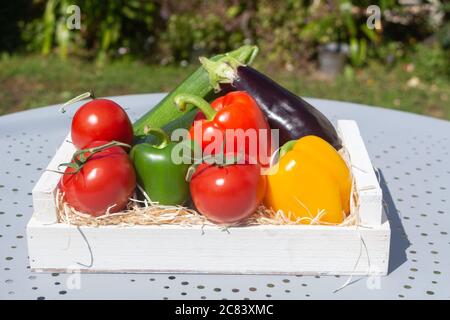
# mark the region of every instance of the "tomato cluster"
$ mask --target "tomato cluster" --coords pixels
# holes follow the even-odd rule
[[[71,132],[72,141],[78,151],[65,171],[60,183],[60,188],[66,201],[75,209],[95,216],[122,211],[126,206],[136,187],[136,176],[133,166],[124,147],[114,145],[113,141],[122,146],[131,145],[133,137],[133,131],[131,122],[123,108],[113,101],[105,99],[95,99],[80,107],[75,114],[72,121]],[[101,148],[109,143],[111,147]]]

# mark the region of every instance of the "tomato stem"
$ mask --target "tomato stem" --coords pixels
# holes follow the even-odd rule
[[[201,158],[201,161],[193,164],[188,168],[185,179],[188,182],[190,182],[198,166],[202,163],[206,163],[210,165],[215,165],[221,168],[232,165],[238,164],[244,155],[242,153],[229,155],[225,154],[221,153],[223,154],[215,155],[209,155]],[[222,155],[224,158],[224,163],[219,163],[222,159]]]
[[[200,97],[195,95],[184,93],[182,93],[177,95],[174,99],[174,103],[176,104],[180,111],[182,111],[186,110],[186,106],[187,104],[191,104],[198,108],[203,112],[205,116],[208,121],[212,121],[217,113],[217,112],[207,101]]]
[[[188,169],[186,173],[186,174],[185,178],[186,182],[190,182],[192,178],[192,177],[196,170],[199,165],[198,163],[196,164],[192,164]]]
[[[59,110],[61,113],[65,113],[66,111],[66,107],[72,104],[88,98],[95,99],[94,94],[91,92],[86,92],[64,103]]]
[[[58,168],[62,166],[70,167],[76,170],[68,173],[73,174],[79,172],[87,161],[93,156],[98,153],[108,148],[115,147],[115,146],[131,148],[131,146],[127,144],[117,141],[112,141],[110,142],[96,147],[88,148],[76,151],[73,155],[71,162],[67,163],[63,163],[58,166]],[[90,153],[86,158],[85,153]]]

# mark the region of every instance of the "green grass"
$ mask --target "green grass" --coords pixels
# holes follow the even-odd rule
[[[45,58],[38,56],[14,56],[0,59],[0,114],[4,114],[38,107],[56,103],[61,103],[81,93],[91,90],[98,96],[118,95],[169,91],[188,75],[195,67],[184,67],[147,65],[140,62],[113,62],[103,67],[96,67],[93,63],[76,59],[62,61],[53,56]],[[419,83],[415,86],[408,85],[408,80],[419,75],[412,71],[405,71],[405,64],[399,64],[392,69],[378,64],[371,64],[366,68],[342,75],[333,80],[327,79],[316,73],[290,72],[257,66],[262,70],[294,92],[303,96],[340,100],[373,105],[423,114],[450,120],[450,109],[449,96],[450,80],[445,78],[438,79],[428,82],[419,78]]]

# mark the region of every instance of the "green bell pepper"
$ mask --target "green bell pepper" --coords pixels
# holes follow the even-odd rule
[[[162,141],[158,144],[143,143],[135,145],[130,152],[130,156],[134,164],[137,175],[139,185],[144,189],[151,201],[157,202],[162,205],[182,205],[189,197],[189,185],[186,179],[186,174],[191,164],[176,164],[172,161],[171,156],[172,150],[178,144],[175,142],[171,142],[165,132],[160,129],[146,129],[146,133],[154,134]]]

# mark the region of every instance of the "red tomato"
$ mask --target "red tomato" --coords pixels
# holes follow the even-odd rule
[[[116,140],[131,145],[133,138],[133,131],[131,122],[123,108],[115,102],[107,99],[95,99],[85,104],[78,109],[73,118],[71,131],[72,141],[78,149],[82,149],[90,143],[96,141],[111,141]]]
[[[261,202],[265,193],[266,187],[266,177],[260,174],[260,166],[256,164],[236,164],[224,166],[220,166],[209,164],[201,164],[197,169],[190,182],[190,190],[193,201],[198,211],[214,222],[227,224],[237,222],[250,216],[257,208]]]
[[[126,152],[120,147],[114,146],[94,154],[90,159],[86,161],[81,169],[76,173],[70,173],[75,171],[70,166],[66,170],[60,181],[60,189],[64,194],[65,201],[78,211],[96,216],[104,215],[108,209],[110,213],[119,212],[125,208],[136,186],[136,178],[133,166]],[[86,147],[95,147],[108,143],[104,141],[96,141]],[[89,153],[83,154],[87,157]]]

